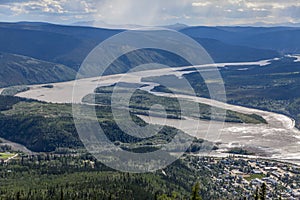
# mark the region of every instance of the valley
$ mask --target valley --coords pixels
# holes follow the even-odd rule
[[[266,111],[234,105],[202,97],[194,97],[187,94],[176,94],[176,98],[186,99],[185,100],[246,114],[255,114],[262,117],[266,120],[267,124],[252,124],[223,122],[202,120],[187,117],[183,120],[177,119],[168,119],[162,120],[158,117],[152,116],[150,117],[139,115],[144,121],[154,124],[167,125],[179,129],[194,137],[207,140],[218,144],[219,149],[214,152],[208,152],[208,155],[220,155],[227,156],[227,152],[231,149],[236,148],[244,149],[258,156],[269,157],[275,159],[287,161],[295,163],[299,163],[300,159],[300,155],[298,152],[298,146],[300,142],[300,132],[295,127],[295,121],[289,117],[284,115]],[[169,68],[146,71],[133,72],[125,74],[110,75],[83,79],[79,79],[75,81],[56,83],[51,83],[51,87],[42,87],[45,85],[30,85],[30,90],[16,94],[19,97],[28,98],[51,103],[82,103],[82,99],[88,94],[92,94],[97,87],[102,87],[112,85],[121,81],[128,83],[146,85],[140,89],[151,93],[159,97],[174,97],[174,95],[167,93],[153,91],[153,87],[160,85],[154,82],[145,82],[142,80],[152,77],[157,77],[172,76],[181,77],[193,72],[188,70],[192,67],[179,67],[174,68]],[[265,61],[238,63],[226,63],[214,64],[214,66],[224,67],[229,66],[235,66],[239,67],[256,65],[267,68],[272,60],[265,60]],[[195,66],[200,69],[210,67],[209,65]],[[72,95],[74,85],[76,85],[76,96]]]
[[[95,10],[87,7],[94,2],[82,0],[78,6],[76,2],[60,1],[42,3],[5,1],[2,7],[13,14],[9,21],[23,17],[39,14],[38,20],[59,18],[56,24],[45,22],[0,22],[0,199],[16,200],[111,199],[171,200],[188,199],[206,200],[299,199],[300,195],[300,42],[300,27],[271,26],[233,25],[227,26],[225,22],[221,25],[197,26],[177,24],[162,27],[185,37],[201,47],[195,49],[182,40],[177,41],[175,35],[164,37],[164,30],[156,33],[163,38],[127,36],[114,42],[106,39],[117,38],[125,31],[124,26],[114,29],[87,27],[85,22],[66,25],[69,17],[73,20],[81,20],[82,15],[93,19],[88,12]],[[248,15],[258,16],[269,13],[275,14],[270,7],[286,7],[291,14],[296,7],[270,3],[269,7],[255,2],[247,3],[247,8],[239,9],[230,0],[230,10],[219,11],[230,15],[229,19],[234,21],[235,13]],[[194,11],[186,10],[188,2],[184,1],[186,5],[176,8],[190,14],[183,19],[187,21],[207,6],[210,14],[214,7],[221,9],[220,2],[190,2]],[[168,45],[186,52],[182,55],[164,50]],[[102,41],[110,46],[97,54],[93,54],[95,47],[101,47]],[[166,15],[172,13],[165,1],[160,7]],[[128,52],[113,58],[110,64],[110,56],[119,51]],[[96,133],[93,125],[100,126],[104,134]],[[189,58],[197,58],[199,65],[191,66],[194,59]],[[43,18],[43,11],[51,13],[47,18]],[[139,12],[146,18],[146,11],[141,8]],[[132,10],[129,3],[122,10]],[[107,67],[102,74],[98,74],[101,67]],[[150,27],[129,25],[131,27],[143,27],[148,31]],[[135,51],[134,45],[145,47]],[[164,46],[161,50],[151,43]],[[286,20],[284,15],[275,20]],[[181,13],[175,13],[174,17],[179,17]],[[115,18],[112,12],[108,18]],[[83,7],[82,14],[77,12]],[[243,2],[237,2],[241,8]],[[105,64],[97,63],[101,59]],[[81,71],[81,66],[88,67]]]

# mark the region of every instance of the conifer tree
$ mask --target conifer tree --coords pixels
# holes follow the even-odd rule
[[[259,200],[259,188],[257,187],[255,191],[254,199],[257,200]]]
[[[266,185],[264,182],[261,186],[260,195],[260,199],[262,200],[266,200]]]
[[[201,198],[199,193],[200,191],[200,183],[198,182],[193,186],[192,191],[192,193],[191,200],[202,200],[202,198]]]

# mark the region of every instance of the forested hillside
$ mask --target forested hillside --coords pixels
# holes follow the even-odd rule
[[[76,75],[75,71],[61,64],[53,63],[40,60],[25,56],[17,55],[16,54],[0,53],[0,88],[9,86],[18,85],[23,85],[43,83],[60,82],[74,79]]]
[[[25,22],[21,23],[0,23],[0,52],[3,52],[1,60],[0,71],[9,73],[11,77],[1,76],[1,87],[9,85],[40,83],[44,83],[67,80],[74,77],[74,71],[78,70],[81,64],[90,51],[101,42],[110,37],[122,32],[123,30],[114,30],[75,26],[67,26],[44,23],[36,23]],[[226,62],[253,61],[273,58],[279,56],[279,52],[286,48],[283,46],[276,48],[265,46],[249,45],[240,40],[232,41],[227,38],[230,36],[238,39],[242,33],[246,32],[246,28],[239,31],[208,27],[191,27],[180,30],[184,33],[193,38],[203,46],[211,56],[215,62]],[[160,50],[151,50],[147,49],[129,53],[119,58],[105,74],[112,74],[126,72],[138,64],[149,63],[159,63],[171,66],[177,66],[190,65],[185,60],[169,52],[165,52]],[[256,32],[267,32],[262,29],[261,31],[255,29]],[[100,74],[92,73],[95,76]],[[11,79],[10,78],[14,77],[18,78]],[[235,37],[236,33],[239,36]]]

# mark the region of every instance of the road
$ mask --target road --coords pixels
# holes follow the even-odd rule
[[[4,163],[6,163],[12,159],[16,158],[18,155],[19,154],[15,154],[15,155],[5,160],[4,159]]]

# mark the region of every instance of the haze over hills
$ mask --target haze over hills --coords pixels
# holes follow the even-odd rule
[[[250,27],[248,26],[257,27],[279,27],[277,26],[286,27],[300,27],[300,23],[284,22],[286,23],[271,23],[259,22],[255,22],[257,23],[243,24],[238,25],[241,26],[245,26]]]
[[[90,27],[99,28],[116,29],[136,29],[144,27],[144,26],[139,25],[131,24],[115,25],[106,23],[103,21],[96,20],[93,20],[89,21],[81,21],[75,22],[69,25],[74,26],[79,26]]]
[[[148,27],[146,26],[130,24],[118,25],[108,24],[103,21],[97,21],[93,20],[91,21],[79,21],[71,24],[69,25],[76,26],[80,26],[91,27],[100,28],[117,29],[137,29],[145,27]],[[188,27],[188,25],[180,23],[178,23],[169,25],[161,26],[159,27],[172,29],[176,30],[179,30]]]

